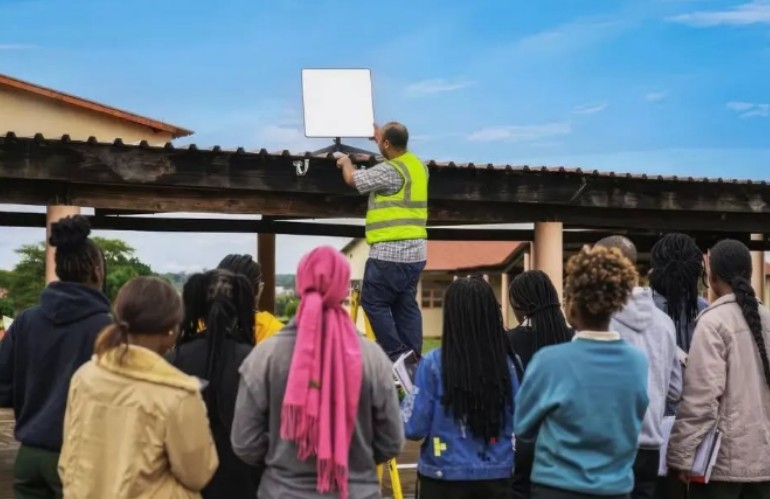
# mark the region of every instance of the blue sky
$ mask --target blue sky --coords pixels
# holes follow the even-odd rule
[[[197,145],[313,149],[326,144],[302,137],[300,74],[301,67],[369,67],[373,70],[376,119],[406,122],[413,136],[412,148],[424,158],[504,163],[563,165],[619,171],[770,179],[770,146],[770,0],[750,1],[692,0],[566,0],[455,2],[393,0],[386,2],[299,0],[194,2],[134,0],[130,2],[0,0],[0,72],[86,97],[196,130]]]

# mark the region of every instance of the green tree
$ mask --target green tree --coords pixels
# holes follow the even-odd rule
[[[38,304],[39,296],[45,285],[45,246],[43,242],[36,245],[25,245],[15,251],[22,257],[12,271],[0,273],[0,286],[8,290],[8,296],[16,311]],[[93,239],[104,253],[107,273],[106,280],[107,295],[112,300],[123,285],[133,277],[154,275],[152,269],[136,257],[134,249],[122,240],[98,238]]]
[[[0,298],[0,320],[2,320],[2,317],[5,316],[13,318],[15,314],[15,310],[13,304],[10,299],[6,298]],[[0,329],[2,329],[2,324],[0,324]]]

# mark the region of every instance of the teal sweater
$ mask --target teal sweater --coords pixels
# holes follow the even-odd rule
[[[533,483],[574,492],[601,495],[618,495],[630,492],[634,484],[633,469],[642,421],[648,405],[647,390],[647,361],[642,353],[622,340],[604,341],[581,338],[579,334],[575,341],[545,348],[537,353],[527,368],[523,383],[517,396],[514,431],[517,439],[528,440],[536,438],[534,463],[531,478]]]

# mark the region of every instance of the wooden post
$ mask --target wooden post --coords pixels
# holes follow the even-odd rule
[[[504,326],[506,329],[509,327],[510,319],[510,305],[508,289],[510,280],[509,275],[507,271],[503,271],[501,275],[501,302],[503,321]]]
[[[534,268],[544,272],[548,275],[556,289],[561,302],[563,287],[563,224],[560,222],[535,222],[534,247]]]
[[[51,224],[56,222],[61,219],[70,216],[76,215],[80,213],[80,208],[75,206],[57,205],[52,205],[47,207],[46,226],[46,236],[45,240],[46,250],[46,284],[57,280],[55,269],[55,248],[49,245],[50,231]]]
[[[533,242],[526,242],[527,247],[523,255],[523,269],[525,272],[533,269]]]
[[[259,305],[260,310],[274,313],[275,309],[276,266],[276,238],[275,234],[268,234],[260,233],[257,237],[257,257],[262,269],[264,284],[264,288]]]
[[[766,273],[765,252],[763,251],[752,252],[752,287],[754,288],[757,298],[762,302],[764,302],[764,294]],[[765,237],[761,234],[751,234],[751,241],[762,241]]]

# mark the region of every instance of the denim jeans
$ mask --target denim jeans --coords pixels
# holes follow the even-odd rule
[[[399,263],[370,259],[366,263],[362,289],[361,304],[369,320],[378,343],[392,360],[396,360],[401,354],[413,350],[419,357],[421,353],[423,337],[421,312],[416,299],[417,286],[426,262],[414,263]]]

